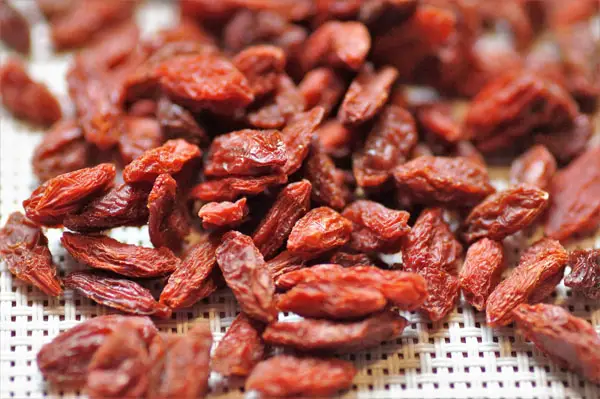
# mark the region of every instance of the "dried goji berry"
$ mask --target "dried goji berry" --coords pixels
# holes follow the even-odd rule
[[[188,235],[191,229],[187,213],[177,193],[177,182],[168,174],[162,174],[156,178],[153,187],[148,197],[148,208],[149,212],[148,227],[151,242],[156,248],[167,247],[173,250],[178,250],[181,246],[184,237]]]
[[[344,182],[339,176],[340,170],[337,169],[333,161],[315,141],[312,144],[309,155],[304,168],[305,172],[305,178],[311,182],[313,188],[311,195],[313,200],[317,203],[325,205],[335,209],[341,210],[345,207],[350,193]]]
[[[427,133],[432,135],[436,138],[440,139],[447,143],[456,143],[464,138],[464,133],[462,128],[454,115],[452,106],[448,103],[435,103],[418,108],[416,117],[420,125]]]
[[[225,114],[232,114],[235,109],[244,108],[255,99],[247,80],[242,73],[235,68],[227,59],[215,54],[207,53],[205,54],[173,57],[164,62],[158,67],[157,72],[162,90],[175,102],[193,110],[209,109],[214,112]]]
[[[318,106],[323,107],[325,115],[329,115],[333,109],[341,99],[346,87],[344,80],[332,69],[323,67],[314,69],[308,72],[303,78],[298,87],[300,92],[304,98],[306,109],[311,109]]]
[[[160,296],[159,301],[173,309],[179,309],[189,307],[204,298],[209,296],[217,287],[213,279],[211,274],[216,265],[216,257],[215,252],[219,244],[218,237],[207,236],[194,246],[184,258],[180,264],[169,278]]]
[[[502,244],[484,237],[470,246],[466,254],[464,263],[460,273],[460,286],[467,301],[479,311],[484,310],[487,298],[500,281],[501,275],[504,268],[504,257]]]
[[[243,73],[246,78],[255,97],[259,98],[275,91],[278,85],[278,75],[284,72],[286,63],[286,56],[284,51],[278,47],[267,45],[256,45],[244,49],[233,58],[233,63],[239,71]]]
[[[334,158],[344,158],[351,154],[356,135],[354,130],[347,127],[342,124],[336,119],[330,119],[322,124],[317,130],[316,134],[319,146],[326,154]]]
[[[243,195],[256,195],[262,193],[270,187],[287,183],[288,179],[286,174],[271,175],[255,177],[247,177],[243,176],[235,177],[231,177],[215,180],[210,180],[199,184],[193,188],[189,194],[190,198],[197,199],[204,201],[232,201]]]
[[[465,221],[466,229],[464,236],[469,243],[485,237],[495,240],[500,241],[506,237],[531,225],[541,213],[545,210],[549,200],[549,196],[547,192],[533,186],[522,184],[491,195],[482,202],[472,209]]]
[[[72,66],[67,73],[67,80],[70,96],[75,106],[79,122],[83,130],[86,140],[103,150],[109,149],[117,144],[122,132],[122,111],[118,106],[113,96],[113,85],[109,78],[108,72],[92,64],[87,64],[82,56],[77,56]]]
[[[393,169],[407,160],[418,139],[415,123],[410,113],[397,106],[391,105],[384,109],[367,137],[363,150],[355,155],[353,159],[353,172],[359,186],[366,187],[381,186],[391,177]]]
[[[333,264],[337,264],[345,267],[358,266],[365,266],[372,265],[376,263],[375,259],[373,259],[368,255],[364,253],[354,253],[342,251],[341,250],[335,252],[331,257],[329,262]]]
[[[394,172],[396,183],[400,191],[416,203],[430,204],[432,203],[443,204],[451,206],[466,207],[475,205],[494,192],[494,188],[491,186],[486,169],[480,165],[464,158],[456,158],[421,156],[396,168]]]
[[[157,121],[152,118],[127,116],[123,118],[123,133],[119,138],[119,149],[121,157],[125,164],[128,164],[141,156],[147,151],[161,146],[165,140],[161,127]]]
[[[224,376],[245,376],[249,375],[254,367],[264,358],[265,350],[265,346],[261,336],[265,327],[263,323],[249,318],[244,313],[240,313],[234,320],[219,343],[212,358],[211,365],[212,369]]]
[[[488,324],[492,326],[501,326],[510,323],[512,319],[512,312],[519,304],[539,302],[549,295],[562,278],[568,259],[568,254],[558,241],[546,238],[537,242],[524,252],[521,257],[518,265],[505,280],[500,283],[488,298],[486,306],[486,319]]]
[[[156,117],[164,134],[170,139],[182,138],[191,143],[198,145],[209,140],[206,131],[199,123],[191,112],[180,106],[172,102],[166,97],[162,96],[159,100],[157,106]]]
[[[396,312],[389,310],[371,315],[364,320],[353,322],[336,322],[325,320],[317,320],[305,319],[294,322],[276,322],[269,325],[264,332],[263,337],[267,343],[274,345],[281,345],[305,351],[352,352],[367,349],[378,345],[383,341],[395,339],[401,335],[408,322]]]
[[[586,112],[593,113],[598,103],[598,97],[600,94],[600,81],[594,67],[596,58],[595,51],[597,40],[595,39],[591,24],[586,21],[557,29],[555,33],[559,46],[567,81],[567,86],[569,90],[579,104],[582,111]]]
[[[559,162],[565,164],[585,151],[594,132],[593,124],[588,115],[580,114],[574,120],[571,124],[560,129],[555,129],[548,132],[540,132],[534,136],[534,141],[539,144],[545,145],[548,149],[556,158]]]
[[[57,296],[63,293],[60,282],[56,275],[56,267],[53,263],[51,254],[48,248],[48,242],[41,229],[19,212],[15,212],[9,215],[5,225],[0,231],[0,257],[5,260],[9,271],[18,278],[34,285],[48,295]]]
[[[483,88],[472,101],[465,120],[465,127],[467,136],[474,140],[480,150],[487,152],[507,147],[515,143],[516,139],[530,134],[537,129],[547,130],[551,131],[572,124],[578,112],[577,105],[568,93],[561,86],[537,74],[526,71],[506,73],[492,81]]]
[[[255,231],[252,238],[256,246],[267,260],[272,258],[285,242],[296,222],[308,212],[310,205],[310,194],[312,187],[308,181],[302,179],[302,181],[290,184],[280,192],[272,206]]]
[[[352,230],[352,223],[335,211],[327,207],[320,207],[312,210],[296,222],[290,233],[287,244],[287,249],[294,254],[307,258],[315,257],[330,250],[341,246],[349,241]]]
[[[532,305],[522,304],[512,312],[519,332],[535,344],[537,348],[543,352],[560,366],[570,369],[581,374],[594,383],[600,383],[600,338],[592,325],[585,320],[574,316],[559,306],[547,304]]]
[[[71,119],[66,119],[55,123],[49,131],[44,136],[41,142],[36,147],[32,159],[32,164],[34,172],[40,181],[45,181],[62,174],[74,171],[88,166],[90,159],[90,145],[84,141],[82,130],[76,121]]]
[[[578,233],[583,233],[594,230],[600,223],[600,146],[589,149],[566,167],[555,175],[550,186],[550,203],[547,220],[545,226],[545,232],[547,236],[560,240],[564,240]]]
[[[444,8],[426,4],[418,5],[412,16],[404,22],[374,37],[371,58],[380,64],[390,64],[397,68],[401,77],[405,79],[412,77],[426,58],[433,55],[447,43],[456,31],[457,19],[452,11]]]
[[[512,184],[521,183],[525,183],[539,188],[545,190],[548,188],[557,168],[556,160],[544,145],[535,145],[522,155],[512,162],[510,172],[510,180]]]
[[[245,387],[246,391],[256,390],[266,396],[277,397],[293,396],[298,397],[312,396],[319,397],[327,397],[335,394],[341,390],[349,389],[357,371],[350,362],[336,359],[300,358],[287,355],[279,355],[258,364],[248,378]]]
[[[134,281],[109,277],[105,274],[88,272],[73,272],[63,279],[65,287],[75,289],[85,296],[100,304],[117,309],[126,313],[142,315],[151,315],[162,318],[170,318],[172,313],[171,309],[166,306],[155,301],[150,292]]]
[[[14,8],[6,1],[2,1],[0,4],[0,39],[7,45],[22,54],[27,55],[30,53],[31,42],[30,37],[30,27],[28,21],[18,10]]]
[[[378,289],[367,286],[361,286],[342,280],[318,281],[309,284],[303,283],[296,285],[291,289],[278,297],[277,305],[280,310],[286,312],[292,312],[304,317],[344,320],[360,319],[372,313],[378,312],[385,308],[387,301],[384,295]]]
[[[214,229],[224,227],[234,227],[242,223],[248,214],[249,210],[246,204],[246,198],[242,198],[234,203],[226,201],[220,202],[213,202],[203,205],[198,214],[202,222],[203,229]]]
[[[280,128],[286,124],[291,117],[305,110],[304,98],[291,78],[284,74],[278,74],[275,80],[275,91],[264,101],[259,103],[257,109],[249,110],[247,114],[247,120],[253,127],[265,129],[271,129]]]
[[[296,115],[289,120],[282,132],[282,137],[286,147],[288,159],[283,168],[283,172],[290,175],[297,171],[301,167],[304,160],[308,154],[313,134],[323,119],[324,113],[323,109],[319,107],[315,107],[310,111]]]
[[[223,41],[225,48],[237,53],[250,45],[267,43],[282,48],[286,53],[289,56],[299,51],[307,36],[306,30],[298,25],[290,24],[285,18],[278,14],[268,11],[262,11],[254,12],[250,10],[240,10],[231,19],[224,28],[223,33]]]
[[[118,22],[128,19],[132,17],[138,2],[137,0],[114,1],[94,0],[89,0],[84,2],[76,1],[67,10],[51,20],[50,25],[50,30],[53,46],[59,50],[64,50],[80,46],[85,44],[104,28]]]
[[[36,223],[48,226],[60,225],[66,216],[81,209],[94,197],[102,194],[111,187],[116,174],[115,165],[106,163],[90,168],[86,168],[60,175],[47,181],[37,188],[23,204],[27,217]]]
[[[245,129],[240,131],[233,132],[219,136],[213,140],[204,172],[208,176],[251,175],[267,174],[273,172],[278,173],[287,161],[287,155],[285,145],[279,132],[274,130],[261,131]]]
[[[251,238],[236,231],[232,231],[224,235],[221,243],[216,252],[217,261],[223,273],[226,283],[231,288],[243,311],[252,318],[266,322],[271,322],[276,318],[277,310],[275,306],[274,293],[275,289],[271,273],[258,249],[254,245]]]
[[[352,70],[358,70],[363,64],[370,49],[371,43],[371,38],[367,29],[362,23],[354,21],[345,22],[335,21],[330,21],[322,25],[311,34],[306,41],[303,48],[301,62],[303,69],[306,71],[310,70],[319,65],[325,65],[337,68],[344,68]]]
[[[147,223],[149,214],[147,204],[151,186],[144,184],[135,184],[133,185],[123,184],[112,189],[102,196],[85,205],[80,211],[66,215],[63,221],[64,226],[73,231],[88,233],[89,232],[97,232],[117,227],[126,226],[141,226]]]
[[[409,214],[404,211],[399,211],[390,209],[376,202],[365,200],[359,200],[354,202],[344,209],[342,215],[353,223],[353,229],[349,246],[356,251],[367,252],[377,252],[386,251],[397,252],[400,248],[400,239],[410,231],[408,224]]]
[[[85,321],[68,330],[62,332],[49,343],[45,344],[37,354],[37,364],[44,377],[54,384],[75,388],[81,388],[86,381],[89,363],[97,350],[105,341],[122,323],[127,322],[130,334],[133,332],[141,335],[143,340],[148,344],[158,332],[151,320],[147,317],[137,317],[117,315],[106,315],[96,317]]]
[[[412,16],[416,12],[418,4],[418,0],[367,0],[361,2],[358,18],[369,27],[370,31],[383,32],[403,22]]]
[[[130,397],[142,397],[146,392],[148,387],[151,364],[146,344],[140,335],[132,327],[126,319],[104,341],[94,354],[89,364],[86,385],[86,392],[91,399],[117,398]]]
[[[14,58],[9,58],[4,64],[0,66],[0,91],[3,105],[13,114],[17,117],[42,126],[49,126],[61,119],[62,113],[60,105],[55,97],[44,84],[35,81],[31,79],[22,63]]]
[[[208,388],[208,381],[210,373],[210,349],[213,341],[209,325],[206,321],[195,324],[184,336],[176,336],[163,346],[167,346],[159,353],[155,353],[156,341],[152,343],[150,350],[151,361],[150,382],[147,394],[147,399],[180,398],[196,398],[205,394]],[[160,335],[155,339],[163,339]]]
[[[343,124],[353,126],[359,125],[372,119],[381,111],[388,99],[391,91],[392,86],[398,76],[398,72],[395,68],[387,66],[376,72],[371,64],[365,64],[361,69],[356,77],[352,82],[345,95],[339,110],[337,117]]]
[[[285,250],[278,255],[271,259],[267,263],[267,267],[270,269],[274,279],[276,279],[280,276],[289,272],[293,271],[298,270],[304,267],[305,262],[300,256],[294,255],[290,252]]]
[[[118,24],[100,32],[98,36],[86,49],[82,54],[86,64],[95,65],[107,69],[111,69],[116,67],[123,62],[135,52],[140,40],[140,31],[136,23],[131,20]]]
[[[147,151],[124,168],[123,173],[123,178],[127,183],[131,183],[139,181],[146,181],[153,182],[160,174],[173,174],[181,171],[185,164],[201,156],[202,152],[196,145],[189,143],[182,139],[170,140],[160,147]]]
[[[359,287],[366,287],[380,291],[386,299],[395,306],[407,310],[413,310],[419,307],[425,300],[427,296],[427,292],[425,280],[415,273],[408,273],[395,270],[385,270],[372,266],[356,266],[347,268],[333,264],[323,264],[284,274],[276,280],[277,287],[286,289],[291,288],[299,284],[310,284],[323,282],[328,283],[342,282]]]
[[[569,254],[569,264],[571,268],[571,272],[564,280],[565,285],[572,288],[573,290],[581,292],[585,296],[591,299],[596,299],[600,298],[600,250],[596,249],[590,249],[586,250],[578,250],[574,251]]]
[[[459,283],[456,268],[463,251],[462,245],[455,238],[448,225],[443,219],[441,208],[431,208],[423,211],[417,220],[404,244],[403,256],[404,270],[417,273],[424,277],[427,282],[428,297],[421,309],[427,313],[432,321],[440,320],[448,314],[454,307],[459,295]]]
[[[64,232],[60,242],[75,260],[94,268],[110,271],[126,276],[143,278],[160,276],[171,273],[178,268],[180,261],[168,248],[153,249],[129,244],[125,244],[107,236],[89,236]]]

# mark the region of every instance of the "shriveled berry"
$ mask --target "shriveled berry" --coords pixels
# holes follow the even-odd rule
[[[470,246],[466,254],[464,263],[460,272],[460,286],[465,297],[468,302],[479,311],[484,311],[487,298],[499,283],[504,266],[504,257],[502,244],[496,241],[493,241],[488,238],[483,238]]]
[[[330,250],[341,246],[349,241],[352,230],[352,223],[330,208],[326,207],[320,207],[312,210],[296,222],[289,236],[287,244],[287,249],[291,252],[306,258],[315,257]]]

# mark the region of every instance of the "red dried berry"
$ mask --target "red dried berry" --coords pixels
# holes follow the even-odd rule
[[[151,188],[148,184],[137,184],[133,185],[123,184],[112,189],[86,205],[76,213],[70,213],[64,218],[63,222],[64,226],[71,230],[84,233],[97,232],[117,227],[126,226],[141,226],[147,223],[149,214],[147,206],[148,198]]]
[[[119,140],[119,150],[121,157],[125,164],[129,164],[135,159],[139,158],[147,151],[161,146],[165,140],[161,127],[154,118],[126,116],[123,120],[123,133]]]
[[[292,396],[297,397],[314,396],[319,397],[327,397],[335,394],[341,390],[349,389],[357,371],[350,362],[336,359],[298,358],[287,355],[279,355],[262,362],[257,365],[247,380],[245,386],[246,391],[256,390],[267,396],[276,397]]]
[[[403,163],[408,159],[413,148],[417,144],[418,135],[414,121],[410,113],[399,107],[390,104],[381,113],[376,123],[368,135],[363,150],[355,155],[353,159],[353,172],[359,186],[364,187],[375,187],[383,185],[391,176],[394,168]]]
[[[87,168],[60,175],[47,181],[37,188],[23,204],[27,217],[36,223],[50,227],[60,225],[65,217],[70,213],[74,213],[83,208],[90,200],[99,195],[111,187],[116,174],[115,165],[105,163],[91,168]]]
[[[491,186],[486,169],[480,165],[464,158],[456,158],[421,156],[398,167],[394,170],[394,175],[398,189],[416,203],[429,204],[442,204],[451,206],[466,207],[475,205],[494,192],[494,188]]]
[[[265,327],[263,323],[249,318],[244,313],[240,313],[234,320],[219,343],[212,358],[211,365],[212,369],[224,376],[245,376],[249,375],[255,366],[264,358],[265,350],[265,345],[261,336]]]
[[[29,21],[16,9],[11,6],[7,1],[2,1],[0,4],[0,39],[7,45],[23,55],[29,55],[31,45]]]
[[[218,55],[210,53],[197,55],[179,56],[167,60],[158,67],[157,72],[161,88],[174,102],[194,110],[208,109],[221,114],[232,114],[235,109],[244,108],[255,99],[248,82],[242,73],[238,70],[226,59]]]
[[[589,232],[597,228],[600,222],[600,146],[589,149],[566,167],[555,175],[550,186],[550,203],[547,220],[545,226],[545,234],[549,237],[560,240],[566,240],[575,234]]]
[[[512,162],[510,172],[510,180],[512,184],[523,183],[528,184],[539,188],[545,191],[549,186],[557,168],[556,160],[544,145],[534,145],[528,151]]]
[[[479,311],[484,311],[487,298],[499,283],[504,266],[504,257],[502,243],[484,238],[471,245],[467,251],[464,263],[460,273],[460,286],[464,295],[466,300]]]
[[[488,298],[486,308],[486,321],[491,326],[504,326],[512,321],[512,311],[521,304],[538,302],[550,295],[562,278],[568,259],[568,254],[558,241],[544,238],[533,245],[523,253],[518,265],[507,278],[500,283]]]
[[[116,315],[104,315],[87,320],[67,330],[62,332],[51,341],[43,346],[37,355],[37,364],[44,377],[52,383],[63,387],[80,388],[85,384],[88,373],[88,365],[97,350],[116,329],[126,322],[130,333],[140,334],[143,340],[148,343],[155,337],[158,332],[151,320],[147,317],[139,317]]]
[[[287,175],[283,174],[271,175],[255,177],[231,177],[215,180],[210,180],[199,184],[192,189],[189,195],[190,198],[197,199],[204,201],[232,201],[241,196],[248,195],[256,195],[262,193],[270,187],[287,183]]]
[[[201,156],[202,152],[197,146],[189,143],[182,139],[170,140],[160,147],[147,151],[124,168],[123,175],[125,182],[130,183],[141,181],[146,181],[153,182],[160,174],[173,174],[178,172],[190,161]]]
[[[565,277],[564,281],[565,285],[591,299],[596,299],[600,298],[600,250],[596,249],[589,249],[587,250],[578,250],[574,251],[569,254],[569,264],[571,268],[571,273]]]
[[[180,309],[190,307],[197,302],[207,297],[218,288],[211,274],[213,271],[217,262],[215,253],[219,243],[218,237],[206,236],[200,242],[193,246],[187,255],[185,256],[180,264],[169,278],[160,296],[159,301],[173,309]]]
[[[232,231],[224,235],[221,243],[216,252],[217,261],[223,273],[226,283],[232,290],[242,309],[249,317],[266,322],[271,322],[276,318],[277,312],[274,299],[274,285],[271,273],[258,249],[254,245],[251,238],[236,231]]]
[[[232,228],[242,223],[248,214],[249,210],[246,204],[246,198],[242,198],[234,203],[226,201],[220,202],[213,202],[203,205],[198,214],[202,222],[203,229],[215,229],[225,227]]]
[[[148,223],[148,230],[152,244],[157,248],[166,247],[176,251],[181,247],[183,239],[189,234],[191,228],[186,210],[177,194],[177,182],[168,174],[162,174],[156,178],[154,185],[148,197],[148,208],[149,212]]]
[[[298,255],[305,258],[313,258],[330,250],[341,246],[349,241],[352,230],[352,223],[330,208],[326,207],[320,207],[311,210],[299,220],[295,224],[289,236],[287,244],[287,249],[294,254]]]
[[[261,131],[247,129],[233,132],[219,136],[212,142],[204,172],[208,176],[252,175],[275,173],[279,172],[288,159],[286,149],[280,133],[274,130]]]
[[[455,306],[459,293],[459,282],[456,269],[458,262],[462,255],[462,246],[456,239],[442,216],[442,210],[438,208],[425,209],[417,220],[404,244],[403,257],[405,271],[418,273],[426,279],[429,296],[421,308],[427,313],[432,321],[440,320],[448,314]]]
[[[337,322],[325,320],[317,320],[305,319],[294,322],[276,322],[269,325],[262,336],[268,344],[290,347],[303,351],[352,352],[366,349],[377,346],[383,341],[395,339],[401,335],[408,322],[396,312],[389,310],[384,311],[370,316],[363,320],[354,322]]]
[[[36,147],[32,159],[32,164],[34,172],[40,181],[46,181],[59,175],[87,167],[90,162],[90,145],[84,141],[82,130],[79,125],[75,120],[67,119],[55,123],[48,132],[46,132],[41,142]]]
[[[171,273],[178,268],[180,261],[168,248],[155,249],[122,243],[112,238],[105,236],[89,236],[64,232],[60,242],[75,260],[94,268],[114,272],[124,276],[140,278],[155,277]]]
[[[303,68],[306,72],[318,65],[325,65],[337,68],[344,68],[352,70],[358,70],[363,64],[369,51],[371,44],[371,38],[367,29],[362,23],[353,21],[347,22],[331,21],[322,25],[316,30],[311,35],[306,41],[303,48],[301,62]]]
[[[506,237],[531,225],[546,208],[549,200],[549,194],[541,189],[522,184],[491,195],[478,205],[472,209],[465,221],[466,229],[464,236],[469,243],[485,237],[495,240],[500,241]]]
[[[53,263],[51,254],[48,248],[48,242],[41,229],[19,212],[15,212],[9,215],[5,225],[0,231],[0,257],[6,262],[9,271],[19,279],[31,283],[50,296],[59,296],[62,292],[61,284],[56,275],[56,267]]]
[[[354,202],[344,209],[342,215],[353,223],[353,228],[350,243],[350,247],[356,251],[365,252],[397,252],[400,248],[400,242],[401,238],[408,234],[411,228],[407,224],[410,216],[407,212],[394,210],[388,208],[376,202],[365,200],[360,200]]]
[[[55,97],[44,84],[35,81],[31,79],[22,63],[15,58],[9,58],[0,68],[0,91],[3,105],[13,114],[17,117],[38,125],[49,126],[61,119],[62,113],[60,105]]]
[[[297,221],[307,213],[310,207],[310,195],[312,187],[308,181],[303,180],[299,182],[292,183],[287,186],[280,192],[272,206],[257,228],[252,237],[255,244],[266,260],[272,258],[285,242]]]
[[[383,108],[389,97],[393,83],[397,80],[398,73],[395,68],[387,66],[376,72],[371,64],[366,64],[352,82],[343,100],[337,117],[344,125],[354,126],[362,124],[374,118]]]
[[[528,305],[522,304],[512,312],[519,332],[535,344],[537,348],[543,352],[560,366],[570,369],[581,374],[586,378],[595,383],[600,383],[600,338],[592,325],[585,320],[574,316],[558,306],[547,304]]]
[[[136,282],[130,280],[113,278],[100,273],[84,272],[73,272],[63,279],[66,288],[75,289],[85,296],[100,304],[117,309],[126,313],[141,315],[152,315],[158,317],[167,319],[171,317],[172,310],[166,306],[155,301],[150,291],[144,288]]]

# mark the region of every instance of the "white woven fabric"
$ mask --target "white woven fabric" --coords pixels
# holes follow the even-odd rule
[[[433,323],[416,313],[407,314],[410,324],[399,340],[385,343],[375,349],[348,356],[360,370],[353,387],[344,397],[375,398],[457,398],[462,397],[583,398],[594,399],[600,397],[600,388],[556,366],[516,334],[513,328],[491,329],[484,324],[484,314],[476,312],[462,301],[460,306],[443,322]],[[76,392],[60,392],[44,383],[35,361],[38,350],[60,332],[70,328],[84,320],[110,311],[71,291],[66,291],[63,298],[49,298],[37,289],[12,277],[4,263],[0,263],[0,398],[78,397]],[[3,225],[10,212],[22,209],[21,203],[38,184],[31,171],[30,160],[34,147],[40,140],[43,133],[13,119],[5,110],[0,110],[0,221]],[[35,1],[22,0],[18,3],[36,23],[34,29],[34,54],[30,63],[30,71],[35,78],[45,82],[69,108],[64,77],[69,56],[56,56],[52,54],[45,25],[35,10]],[[219,292],[187,311],[176,312],[171,321],[157,323],[162,330],[186,332],[188,322],[200,318],[209,319],[217,343],[237,313],[237,306],[231,294]],[[600,312],[597,305],[577,295],[573,295],[561,285],[549,301],[562,304],[576,315],[588,319],[600,332]],[[145,5],[138,16],[143,31],[152,31],[173,19],[173,10],[165,3],[156,2]],[[51,251],[62,276],[78,266],[59,244],[60,230],[47,230]],[[241,382],[226,383],[213,376],[211,397],[242,397]],[[150,245],[146,229],[127,228],[112,232],[114,237],[129,243]],[[600,233],[580,245],[586,247],[600,247]]]

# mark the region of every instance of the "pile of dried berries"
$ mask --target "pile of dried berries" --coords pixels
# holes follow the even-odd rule
[[[33,155],[33,168],[42,183],[23,203],[25,214],[13,213],[0,231],[0,253],[12,273],[52,296],[60,296],[64,287],[132,316],[111,315],[93,318],[61,334],[41,349],[37,359],[43,375],[53,384],[85,389],[91,397],[195,398],[206,392],[211,369],[225,376],[247,376],[246,388],[271,396],[325,396],[350,387],[356,371],[352,364],[326,356],[369,348],[399,336],[408,323],[397,310],[419,310],[436,322],[455,308],[460,292],[478,311],[485,311],[490,327],[516,322],[519,330],[558,363],[600,383],[600,339],[591,325],[556,306],[536,303],[548,298],[571,265],[565,284],[591,298],[600,298],[600,252],[592,249],[567,252],[560,242],[597,229],[600,223],[600,148],[587,143],[594,132],[589,114],[596,109],[600,82],[593,64],[594,50],[590,19],[598,16],[594,0],[505,1],[421,0],[180,0],[181,23],[143,39],[133,19],[138,0],[37,0],[49,23],[52,42],[57,50],[86,47],[76,54],[66,77],[76,116],[63,116],[60,105],[45,86],[30,79],[22,62],[11,58],[0,69],[0,89],[3,105],[17,117],[50,128]],[[225,286],[232,291],[242,310],[210,357],[212,338],[208,325],[200,323],[183,336],[159,334],[149,317],[170,318],[173,310],[187,308]],[[0,1],[0,38],[8,45],[26,55],[30,47],[28,21],[6,1]],[[87,269],[59,279],[42,228],[64,228],[62,246]],[[517,266],[502,280],[505,265],[503,239],[542,224],[546,235],[523,252]],[[100,233],[114,227],[147,225],[153,249],[122,243]],[[485,163],[511,161],[511,187],[495,192]],[[165,285],[158,300],[138,282],[139,278],[162,278]],[[266,344],[287,348],[289,354],[267,358]],[[293,322],[277,321],[280,310],[305,317]],[[379,255],[402,253],[402,263],[386,264]],[[114,183],[121,170],[124,183]]]

